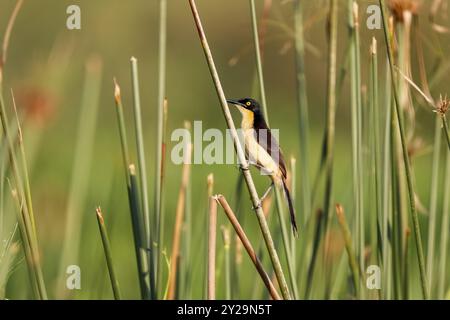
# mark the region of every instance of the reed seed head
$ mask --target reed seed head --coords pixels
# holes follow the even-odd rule
[[[419,6],[419,1],[415,0],[389,0],[388,2],[388,6],[390,10],[394,16],[396,21],[398,22],[402,22],[403,23],[405,19],[405,13],[409,12],[410,14],[415,15],[417,14]]]
[[[434,111],[435,112],[442,117],[445,117],[446,114],[449,109],[450,105],[450,100],[449,100],[446,95],[443,99],[442,94],[440,97],[440,100]]]

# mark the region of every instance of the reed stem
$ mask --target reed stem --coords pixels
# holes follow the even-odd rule
[[[207,299],[210,300],[215,300],[216,294],[216,281],[215,277],[216,267],[216,242],[217,220],[217,203],[213,197],[209,197],[209,217],[208,240],[208,264]]]
[[[181,185],[179,190],[176,211],[175,223],[174,228],[172,246],[172,250],[170,267],[169,276],[169,286],[168,290],[167,299],[171,300],[176,299],[176,294],[178,270],[180,254],[180,247],[182,227],[185,210],[186,193],[186,189],[189,182],[190,176],[190,169],[192,150],[192,144],[189,144],[184,155],[183,160],[183,164],[181,181]]]
[[[143,211],[146,239],[146,244],[148,252],[148,261],[150,273],[149,277],[150,279],[150,295],[153,300],[157,298],[156,286],[155,259],[155,254],[153,244],[153,236],[150,224],[150,217],[148,195],[148,191],[147,174],[145,156],[142,122],[142,119],[138,69],[138,63],[136,58],[132,57],[130,60],[131,66],[131,73],[133,93],[135,130],[138,159],[138,166],[141,197],[141,206]]]
[[[161,233],[164,231],[160,230],[162,226],[161,222],[163,213],[162,208],[163,197],[162,196],[164,159],[163,155],[164,151],[163,136],[164,138],[164,111],[166,103],[165,101],[166,73],[166,53],[167,31],[167,0],[160,0],[159,5],[160,9],[159,14],[159,46],[158,69],[158,88],[157,113],[156,146],[155,178],[154,205],[154,212],[152,224],[154,228],[153,234],[157,242],[157,249],[155,254],[156,262],[155,261],[156,268],[155,272],[156,276],[156,287],[159,292],[161,285],[161,281],[162,274],[161,270],[162,266],[162,254],[161,256],[162,245],[161,241],[163,240]]]
[[[271,296],[275,300],[279,300],[281,299],[269,276],[265,271],[263,266],[257,256],[249,240],[241,226],[239,222],[224,196],[218,195],[214,197],[219,203],[223,209],[238,236],[240,240],[244,246],[249,256],[256,268]]]
[[[258,25],[257,21],[255,5],[255,0],[249,0],[251,12],[251,18],[252,24],[253,36],[255,51],[257,74],[259,88],[261,101],[261,108],[262,106],[264,116],[266,120],[267,124],[269,124],[269,121],[267,109],[267,105],[265,91],[264,79],[263,72],[261,54],[261,49],[259,39]]]
[[[297,102],[299,125],[300,152],[301,170],[301,184],[303,211],[303,225],[305,225],[307,220],[311,215],[311,202],[309,152],[309,124],[307,87],[305,67],[305,43],[303,25],[303,0],[296,0],[294,3],[294,11],[295,53],[297,93]],[[293,172],[293,177],[295,176]]]
[[[349,263],[352,273],[353,280],[356,296],[359,296],[360,286],[359,280],[360,276],[360,269],[359,269],[355,252],[353,248],[351,234],[350,229],[347,223],[343,207],[339,203],[336,206],[336,213],[337,217],[344,239],[345,243],[345,247],[348,255]]]
[[[118,279],[114,269],[113,263],[112,254],[110,243],[101,208],[97,206],[96,211],[96,215],[100,233],[101,235],[102,243],[106,260],[110,278],[113,293],[115,300],[120,300],[121,296]]]
[[[379,0],[383,19],[384,33],[391,76],[392,85],[394,97],[397,120],[399,130],[404,163],[408,188],[409,203],[413,222],[416,246],[420,275],[422,294],[425,299],[429,299],[429,293],[427,283],[424,257],[423,252],[422,241],[420,231],[420,225],[418,215],[416,210],[415,195],[408,151],[405,138],[403,123],[401,120],[400,109],[400,104],[397,87],[395,80],[395,75],[393,57],[393,53],[389,36],[385,0]]]

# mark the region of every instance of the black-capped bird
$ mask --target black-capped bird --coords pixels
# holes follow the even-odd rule
[[[251,98],[245,98],[237,100],[227,100],[227,102],[237,107],[242,115],[242,121],[241,125],[243,134],[246,157],[250,164],[255,166],[271,177],[272,182],[268,189],[261,198],[260,203],[266,197],[271,190],[274,184],[282,189],[287,200],[292,228],[295,236],[297,233],[297,229],[296,218],[289,190],[286,183],[287,174],[285,162],[280,148],[276,140],[272,135],[264,118],[262,111],[258,102]]]

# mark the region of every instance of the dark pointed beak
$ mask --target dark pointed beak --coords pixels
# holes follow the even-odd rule
[[[241,106],[245,108],[245,105],[236,100],[228,100],[226,101],[230,104],[232,104],[236,106]]]

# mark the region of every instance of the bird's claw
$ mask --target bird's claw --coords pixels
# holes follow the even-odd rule
[[[257,210],[262,208],[262,201],[258,201],[258,204],[257,205],[252,207],[252,209],[256,211]]]

